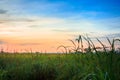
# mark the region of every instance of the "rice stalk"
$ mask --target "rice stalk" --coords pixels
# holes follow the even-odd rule
[[[69,53],[67,51],[67,46],[61,45],[62,46],[58,46],[57,49],[57,50],[62,47],[65,49],[65,54]]]
[[[89,40],[87,36],[87,38],[83,36],[83,38],[87,41],[88,45],[88,46],[87,50],[84,51],[88,51],[85,53],[91,53],[92,51],[91,46],[93,45],[91,45]]]
[[[105,53],[107,53],[105,46],[97,37],[98,42],[102,45],[103,48]]]

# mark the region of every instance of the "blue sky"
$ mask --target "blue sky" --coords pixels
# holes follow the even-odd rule
[[[120,15],[120,9],[119,4],[120,6],[120,1],[118,0],[23,0],[22,4],[23,6],[28,5],[26,8],[26,11],[30,12],[29,11],[33,12],[33,14],[38,14],[36,13],[41,14],[41,13],[44,14],[52,16],[50,15],[53,15],[51,14],[55,15],[59,14],[57,15],[63,14],[66,16],[68,14],[72,14],[70,15],[74,14],[85,13],[88,13],[88,17],[96,17],[92,15],[90,16],[89,12],[91,12],[102,13],[98,15],[100,16],[97,16],[98,18],[102,16],[103,17],[115,17]],[[83,15],[83,16],[87,16],[87,14],[84,15],[84,14]],[[62,18],[63,15],[61,15]],[[37,5],[34,5],[35,4]],[[42,10],[39,10],[40,9]]]
[[[45,44],[44,40],[49,39],[50,43],[49,41],[51,47],[56,47],[51,45],[53,44],[52,40],[55,39],[57,44],[59,41],[57,40],[63,41],[67,39],[71,39],[75,36],[81,34],[88,34],[94,36],[100,37],[106,35],[113,35],[117,34],[118,35],[120,31],[120,0],[0,0],[0,37],[1,35],[0,41],[4,43],[11,44],[28,44]],[[38,33],[41,37],[39,38],[37,37]],[[32,41],[33,39],[33,41],[38,41],[38,42],[34,43]],[[15,41],[18,40],[18,42],[12,42]],[[42,40],[41,41],[40,43],[38,40]],[[31,39],[31,41],[27,40]],[[19,42],[23,41],[23,43]],[[60,44],[56,45],[57,46]]]
[[[68,14],[72,14],[68,16],[70,16],[75,14],[85,13],[87,13],[82,15],[82,16],[93,17],[98,17],[96,18],[105,17],[116,17],[120,15],[120,6],[119,8],[120,1],[118,0],[10,0],[12,1],[6,0],[1,0],[1,5],[6,5],[2,8],[6,7],[10,9],[8,10],[12,10],[10,8],[12,7],[17,10],[20,9],[18,10],[27,14],[36,15],[42,15],[40,14],[47,16],[55,16],[59,17],[58,16],[62,17],[63,16],[67,16]],[[92,12],[94,12],[99,13],[99,17],[98,15],[96,16],[95,16],[88,14]]]

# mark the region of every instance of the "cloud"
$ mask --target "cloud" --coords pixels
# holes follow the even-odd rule
[[[37,45],[41,45],[41,43],[22,43],[17,45],[26,46],[30,46]]]
[[[34,22],[36,20],[24,18],[22,19],[23,18],[18,18],[16,17],[15,19],[13,18],[14,19],[10,18],[4,19],[0,19],[0,23],[4,23],[13,22]]]
[[[119,37],[120,39],[120,33],[110,33],[112,34],[108,34],[104,35],[110,38],[115,38]]]
[[[10,19],[7,21],[16,22],[34,22],[36,20],[29,19],[25,18],[27,19],[23,18],[25,19],[19,18],[21,19],[17,18],[19,19]]]
[[[120,40],[120,33],[114,33],[116,32],[112,33],[99,33],[93,32],[95,33],[88,33],[88,36],[94,39],[98,38],[102,39],[106,39],[106,37],[111,38],[109,39],[119,38]]]
[[[12,16],[7,17],[9,16],[3,16],[1,17],[0,15],[0,24],[6,24],[9,26],[11,25],[10,24],[14,25],[17,24],[21,24],[21,25],[25,23],[30,24],[36,22],[36,19],[25,17],[21,16],[23,17],[19,16],[14,16],[10,15]],[[2,25],[0,25],[0,26],[1,26]],[[9,25],[8,25],[8,24],[9,24]]]
[[[0,14],[6,14],[7,12],[7,10],[0,9]]]
[[[63,3],[59,3],[58,1],[54,2],[48,1],[44,0],[46,1],[36,0],[29,1],[27,0],[14,0],[8,1],[10,0],[4,0],[6,1],[2,0],[3,1],[0,0],[0,7],[1,7],[6,10],[8,10],[10,15],[44,15],[49,16],[47,15],[51,14],[49,15],[56,14],[58,13],[59,15],[59,11],[63,5]]]
[[[96,20],[95,22],[99,24],[99,26],[100,24],[102,28],[108,30],[119,30],[120,28],[120,15],[119,17],[109,18]]]
[[[78,29],[73,29],[67,28],[69,29],[53,29],[50,31],[59,32],[64,32],[62,33],[67,32],[80,32],[80,30]]]
[[[5,44],[8,43],[2,40],[0,40],[0,44]]]
[[[33,28],[40,27],[42,25],[32,25],[30,26],[27,27]]]
[[[0,21],[0,24],[5,23],[2,21]]]

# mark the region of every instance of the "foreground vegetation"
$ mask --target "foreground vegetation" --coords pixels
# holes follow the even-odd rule
[[[103,52],[99,52],[99,55],[93,53],[81,54],[8,54],[4,53],[3,55],[1,52],[0,57],[0,80],[120,80],[120,54],[110,53],[107,54]],[[112,58],[111,56],[112,54]]]
[[[101,45],[103,47],[96,47],[92,41],[89,37],[79,36],[79,38],[74,41],[73,40],[69,40],[71,41],[73,45],[72,48],[62,45],[57,48],[58,49],[62,48],[61,47],[65,50],[64,54],[53,54],[27,53],[13,53],[15,54],[6,53],[2,50],[0,54],[0,80],[120,80],[120,51],[116,53],[115,46],[114,42],[119,41],[120,43],[120,39],[113,39],[111,42],[109,38],[106,38],[110,44],[109,51],[105,48],[107,48],[98,38],[97,40]],[[83,48],[83,38],[88,44],[88,48]],[[102,51],[98,51],[97,48],[103,49]]]

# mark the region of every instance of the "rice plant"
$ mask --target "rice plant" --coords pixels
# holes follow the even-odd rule
[[[0,80],[120,80],[120,54],[115,52],[115,42],[120,42],[120,39],[113,39],[111,42],[109,38],[106,38],[110,45],[110,51],[107,52],[105,48],[106,48],[102,41],[101,41],[97,38],[96,40],[102,45],[103,49],[103,52],[97,51],[97,49],[94,42],[88,37],[82,36],[80,35],[77,39],[73,40],[69,40],[72,44],[74,46],[66,46],[62,45],[57,48],[58,49],[64,49],[64,53],[62,54],[44,54],[38,53],[36,54],[32,52],[30,53],[16,54],[4,53],[0,53]],[[86,41],[88,45],[88,49],[85,53],[84,48],[83,44],[85,40]],[[71,47],[74,54],[70,54],[69,51],[69,50]],[[79,53],[83,53],[85,54],[78,54]],[[95,53],[92,51],[95,50]]]

